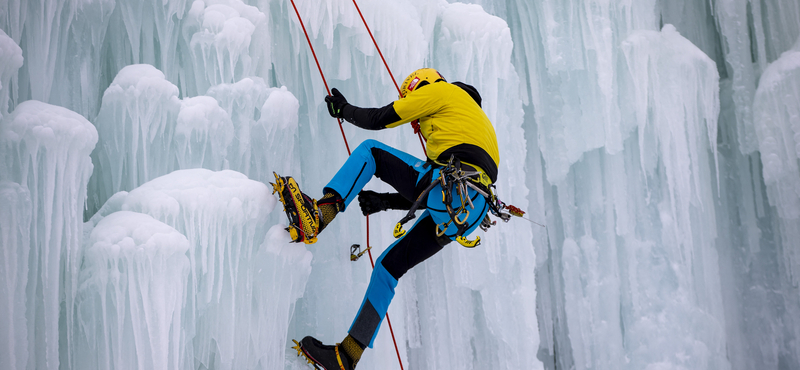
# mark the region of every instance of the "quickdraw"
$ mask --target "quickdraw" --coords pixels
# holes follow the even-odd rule
[[[350,249],[351,253],[350,258],[353,262],[357,261],[361,256],[372,248],[373,247],[369,246],[365,249],[361,251],[361,246],[358,244],[353,244]]]
[[[473,189],[485,198],[489,206],[491,213],[505,222],[509,221],[512,215],[521,217],[525,213],[518,208],[499,201],[494,192],[495,187],[485,173],[478,171],[462,171],[461,162],[452,156],[447,165],[440,170],[439,177],[435,180],[419,195],[406,215],[394,226],[393,237],[399,238],[405,235],[404,224],[416,217],[415,212],[432,189],[437,185],[442,185],[442,199],[451,220],[436,225],[436,237],[442,237],[451,224],[455,224],[457,229],[455,240],[464,247],[471,248],[478,246],[481,242],[478,235],[475,240],[470,240],[463,236],[470,226],[467,222],[471,209],[475,208],[468,193],[468,189]],[[479,226],[485,231],[496,223],[486,215]],[[460,206],[455,210],[452,205],[453,199],[452,188],[455,188],[460,201]],[[507,208],[510,213],[503,212]]]

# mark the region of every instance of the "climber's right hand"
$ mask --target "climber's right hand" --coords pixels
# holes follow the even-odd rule
[[[359,205],[362,211],[362,214],[366,216],[375,213],[386,210],[390,208],[390,203],[387,197],[389,194],[378,193],[368,190],[362,190],[358,196]]]
[[[343,108],[349,104],[346,99],[335,87],[331,91],[331,95],[327,95],[325,98],[326,105],[329,113],[332,117],[337,118],[343,118]]]

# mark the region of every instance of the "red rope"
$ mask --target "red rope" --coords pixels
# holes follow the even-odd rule
[[[353,0],[353,3],[369,35],[370,36],[377,51],[399,94],[401,94],[401,91],[381,50],[357,3],[356,0]],[[388,312],[387,311],[386,318],[391,333],[401,370],[403,370],[403,366],[401,356],[396,342]],[[421,133],[418,130],[417,134],[424,154],[427,158],[427,154]],[[369,218],[367,215],[367,247],[370,247],[369,238]],[[373,258],[371,253],[371,249],[368,249],[370,260],[374,270],[374,262],[372,262]]]
[[[390,318],[387,311],[386,316],[387,322],[391,335],[396,352],[401,369],[401,370],[405,370],[404,369],[400,353],[398,348]],[[372,255],[371,250],[369,248],[370,244],[369,221],[369,216],[366,216],[367,241],[368,252],[373,270],[374,270],[375,266]]]
[[[329,96],[330,95],[330,91],[319,62],[299,12],[293,0],[290,0],[300,23],[315,61]],[[401,369],[404,370],[401,357],[391,323],[388,312],[386,314],[386,318],[400,365]],[[369,218],[367,215],[366,220],[367,246],[371,264],[374,270],[375,265],[371,251],[369,239]],[[342,127],[342,123],[341,119],[337,119],[339,124],[342,135],[347,149],[348,155],[352,155],[347,143],[347,139]],[[389,74],[394,82],[394,78],[389,70]],[[378,48],[379,53],[383,60],[383,55]],[[360,9],[357,11],[361,14]],[[386,66],[388,71],[388,63]],[[423,144],[423,146],[423,152],[425,149]],[[375,42],[374,37],[372,42]],[[362,16],[361,16],[364,21],[363,14]],[[370,32],[370,36],[372,36],[371,31]],[[377,43],[375,45],[377,49]],[[358,9],[357,3],[356,8]],[[386,64],[385,58],[384,63]],[[395,86],[397,87],[396,81]]]
[[[317,57],[303,22],[298,10],[293,0],[291,0],[294,9],[302,28],[315,61],[318,69],[321,76],[326,89],[329,96],[331,93]],[[348,155],[352,154],[351,153],[343,128],[342,120],[339,118],[337,118],[340,130],[342,134]]]
[[[357,4],[356,0],[352,0],[373,42],[393,82],[399,94],[401,94],[400,89],[381,51],[361,11]],[[427,154],[423,140],[423,137],[420,132],[416,132],[420,141],[424,155],[427,157]]]

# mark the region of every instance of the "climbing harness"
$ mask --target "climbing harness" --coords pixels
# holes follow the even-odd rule
[[[470,240],[462,235],[471,227],[467,222],[471,209],[476,209],[468,193],[468,189],[472,189],[485,198],[491,213],[505,222],[509,221],[512,215],[521,217],[525,213],[515,206],[507,205],[499,200],[495,194],[495,187],[490,178],[484,172],[476,170],[464,170],[459,160],[452,155],[446,166],[440,169],[438,178],[432,181],[430,185],[419,195],[407,213],[394,227],[393,236],[399,238],[406,234],[403,225],[416,217],[415,213],[432,189],[441,184],[443,202],[450,219],[436,225],[436,237],[443,237],[450,224],[455,224],[457,229],[455,240],[464,247],[473,248],[480,244],[480,237],[476,236],[475,240]],[[486,215],[479,226],[482,230],[486,231],[496,223]],[[453,199],[453,188],[455,188],[460,201],[460,207],[454,209],[452,205]],[[508,213],[503,211],[508,209]]]

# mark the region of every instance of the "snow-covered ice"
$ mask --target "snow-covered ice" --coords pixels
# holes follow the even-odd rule
[[[14,353],[7,357],[19,359],[27,353],[27,366],[44,368],[59,363],[59,338],[64,336],[71,341],[72,332],[59,330],[61,320],[71,321],[78,268],[81,262],[81,248],[83,237],[83,209],[88,181],[93,167],[89,156],[98,140],[97,131],[89,121],[68,109],[33,100],[29,100],[20,104],[0,122],[0,179],[4,184],[10,182],[23,187],[11,193],[5,191],[3,195],[17,198],[3,203],[15,217],[4,222],[4,227],[10,227],[8,244],[4,241],[3,248],[14,254],[26,251],[28,259],[13,258],[18,262],[25,262],[27,267],[9,265],[2,274],[6,280],[27,281],[25,298],[27,338],[18,338]],[[60,318],[62,301],[66,304],[65,318]],[[27,271],[27,278],[19,275]]]
[[[389,313],[405,368],[457,369],[800,369],[800,220],[800,4],[795,0],[632,1],[628,0],[437,0],[359,0],[358,4],[396,80],[421,67],[435,67],[449,80],[475,85],[497,133],[501,154],[498,194],[501,200],[527,211],[525,217],[546,227],[517,218],[481,234],[483,245],[471,251],[452,244],[402,277]],[[366,139],[376,139],[422,158],[420,142],[409,126],[370,132],[330,119],[323,102],[325,87],[290,0],[134,0],[0,1],[0,294],[10,298],[0,303],[0,369],[147,368],[212,369],[306,369],[293,355],[289,340],[313,334],[328,344],[342,340],[359,305],[371,271],[368,261],[349,262],[349,245],[365,244],[365,222],[354,205],[327,228],[314,246],[291,244],[283,228],[286,221],[268,185],[273,172],[293,176],[314,199],[347,157],[342,131],[351,149]],[[397,90],[351,0],[295,1],[328,82],[357,106],[382,106],[397,98]],[[386,323],[371,350],[366,351],[358,368],[400,369]],[[378,254],[394,240],[389,232],[402,213],[388,211],[370,217],[370,244]],[[367,188],[383,192],[392,190],[375,180]]]
[[[800,184],[796,181],[800,174],[800,38],[794,48],[786,52],[766,69],[761,79],[754,103],[754,111],[757,117],[756,129],[763,166],[764,181],[769,190],[770,203],[776,206],[782,218],[789,220],[800,220]]]
[[[227,149],[233,138],[234,130],[229,114],[219,106],[214,98],[207,96],[199,96],[185,99],[181,102],[180,110],[177,117],[177,124],[175,128],[175,134],[178,168],[205,168],[220,170],[227,167],[226,162]]]
[[[177,87],[165,79],[164,74],[150,65],[130,65],[120,70],[103,95],[103,102],[99,113],[94,122],[102,143],[93,154],[97,170],[93,174],[90,185],[89,211],[94,212],[113,194],[122,190],[130,190],[153,178],[169,173],[177,168],[174,147],[175,124],[180,107]]]
[[[189,270],[189,261],[186,255],[190,245],[186,237],[175,229],[145,214],[126,211],[119,211],[102,218],[92,230],[86,244],[76,300],[76,367],[84,369],[122,369],[137,368],[160,369],[181,369],[187,359],[181,356],[190,338],[185,334],[182,318],[187,293],[186,289]]]
[[[2,116],[8,113],[8,101],[12,90],[10,84],[11,77],[15,75],[17,71],[23,64],[22,51],[16,43],[0,28],[0,67],[0,95],[0,120]]]
[[[197,360],[205,366],[222,369],[252,368],[260,363],[281,363],[283,350],[276,344],[284,342],[294,302],[301,296],[310,271],[310,254],[301,246],[288,246],[289,240],[280,227],[269,227],[268,216],[275,206],[276,200],[264,183],[251,180],[240,173],[228,170],[216,172],[205,169],[177,170],[149,181],[129,192],[118,193],[102,208],[97,217],[110,217],[120,212],[133,212],[145,214],[175,229],[187,238],[188,282],[182,285],[186,292],[186,301],[183,308],[180,336],[173,337],[169,343],[178,349],[176,361],[184,368],[191,368]],[[93,218],[92,223],[100,227],[103,222]]]
[[[785,52],[774,62],[767,67],[762,76],[755,98],[753,106],[756,133],[763,166],[763,176],[770,205],[776,208],[781,220],[778,231],[781,240],[791,243],[800,240],[800,174],[800,38],[793,48]],[[786,248],[783,252],[794,286],[800,285],[800,251],[796,248]]]
[[[257,50],[250,51],[251,41],[266,31],[266,17],[261,11],[238,0],[204,2],[199,0],[193,2],[182,31],[190,50],[195,74],[193,80],[198,91],[206,91],[209,87],[223,83],[233,83],[246,76],[250,76],[254,72],[252,57],[262,57]]]
[[[0,350],[4,355],[0,360],[0,367],[10,369],[25,368],[28,360],[28,327],[26,323],[27,306],[26,301],[26,290],[28,278],[30,245],[31,199],[27,189],[16,183],[5,181],[0,181],[0,201],[3,205],[0,209],[0,241],[3,247],[0,253],[3,263],[1,272],[0,295],[5,298],[0,303]]]

